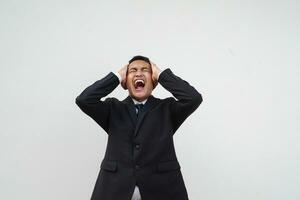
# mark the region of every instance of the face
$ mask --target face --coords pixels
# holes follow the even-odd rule
[[[126,81],[126,85],[128,89],[129,93],[130,96],[139,101],[142,101],[148,98],[151,94],[153,89],[152,76],[152,72],[150,64],[142,60],[136,60],[132,62],[131,62],[129,66],[128,67]]]

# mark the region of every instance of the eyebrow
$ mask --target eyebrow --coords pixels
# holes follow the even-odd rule
[[[138,67],[142,69],[149,68],[150,69],[152,67],[144,66],[139,67],[141,66],[137,66],[131,67],[129,66],[128,70],[129,69],[134,69],[138,68]]]

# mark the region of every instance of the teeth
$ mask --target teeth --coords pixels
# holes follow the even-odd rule
[[[136,80],[135,83],[136,85],[138,82],[142,82],[144,85],[144,81],[142,80]]]

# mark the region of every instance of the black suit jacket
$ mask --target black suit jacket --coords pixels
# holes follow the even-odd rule
[[[188,116],[199,106],[202,101],[202,96],[187,82],[172,73],[169,68],[161,72],[158,81],[162,86],[173,94],[176,99],[172,97],[164,99],[160,99],[151,95],[146,102],[143,110],[137,118],[133,102],[130,96],[121,101],[115,98],[100,99],[113,91],[119,85],[119,79],[115,74],[110,73],[105,77],[86,88],[76,99],[77,104],[81,110],[92,118],[105,130],[108,135],[107,145],[105,154],[91,198],[93,200],[130,200],[135,186],[138,185],[143,200],[188,200],[188,196],[175,151],[173,140],[173,136],[176,131]]]

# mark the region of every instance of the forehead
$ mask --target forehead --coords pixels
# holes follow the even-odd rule
[[[150,68],[151,67],[150,64],[145,61],[141,60],[136,60],[132,62],[131,62],[129,66],[127,67],[130,68],[141,68],[146,67]]]

